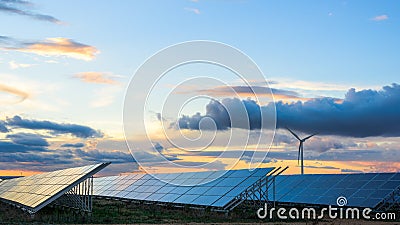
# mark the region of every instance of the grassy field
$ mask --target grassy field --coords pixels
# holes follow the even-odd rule
[[[345,220],[330,220],[288,221],[273,221],[261,220],[257,218],[254,209],[236,209],[228,215],[223,213],[201,210],[154,205],[136,204],[110,200],[99,199],[95,199],[93,203],[93,211],[91,215],[84,215],[73,210],[63,209],[55,207],[46,207],[37,213],[33,218],[29,215],[21,210],[3,203],[0,204],[0,224],[95,224],[169,224],[173,223],[178,224],[219,224],[223,223],[244,224],[258,224],[262,223],[271,224],[329,224],[333,225],[338,224],[382,224],[383,221]],[[400,225],[400,222],[388,221],[383,224],[396,224]]]

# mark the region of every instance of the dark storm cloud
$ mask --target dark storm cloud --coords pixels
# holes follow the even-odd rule
[[[0,131],[1,133],[5,133],[9,132],[9,130],[6,126],[6,123],[4,121],[0,121]]]
[[[341,173],[361,173],[365,171],[360,170],[346,169],[341,169]]]
[[[40,135],[29,133],[19,133],[15,134],[10,134],[5,137],[8,138],[13,142],[13,143],[28,146],[41,146],[46,147],[44,146],[49,146],[49,143],[44,139],[42,135]]]
[[[44,121],[24,119],[19,116],[15,116],[6,120],[7,125],[14,127],[21,128],[36,130],[48,130],[55,134],[70,134],[77,137],[82,138],[103,137],[103,134],[99,131],[97,131],[87,126],[80,125],[74,124],[58,123],[44,120]]]
[[[231,120],[228,112],[231,112],[245,108],[247,112],[249,120],[249,124],[245,124],[239,123],[236,128],[241,128],[245,129],[250,128],[251,130],[260,128],[261,113],[259,105],[255,101],[251,100],[242,100],[235,98],[227,98],[220,101],[212,100],[206,107],[206,115],[201,115],[199,112],[192,116],[182,116],[177,122],[178,127],[182,129],[188,129],[197,130],[199,129],[200,121],[204,118],[211,118],[215,122],[217,130],[226,130],[232,126]]]
[[[67,144],[62,144],[61,147],[66,148],[81,148],[85,146],[85,144],[83,143],[65,143]]]
[[[351,88],[347,93],[343,102],[339,103],[330,98],[323,98],[310,100],[303,103],[299,102],[292,104],[286,104],[279,101],[276,105],[278,118],[277,123],[277,128],[282,128],[288,126],[294,129],[309,133],[317,132],[321,134],[357,137],[380,136],[391,136],[393,137],[400,136],[400,106],[400,85],[396,84],[389,86],[384,86],[381,91],[371,90],[365,90],[357,91]]]
[[[395,137],[400,136],[400,85],[393,84],[389,86],[385,86],[379,91],[369,89],[358,91],[351,89],[347,92],[344,99],[340,102],[336,99],[327,97],[312,99],[304,102],[284,103],[280,101],[276,103],[277,124],[277,128],[284,128],[287,126],[295,130],[307,133],[313,133],[317,132],[321,135],[334,135],[356,137],[383,136],[388,137]],[[245,107],[249,116],[250,129],[259,129],[261,123],[260,110],[270,110],[273,105],[269,105],[260,107],[255,101],[248,99],[244,100],[234,99],[224,99],[220,102],[212,101],[207,105],[205,116],[198,113],[192,116],[182,116],[177,122],[178,127],[182,129],[199,129],[199,121],[205,117],[209,117],[213,119],[217,125],[217,129],[222,130],[230,128],[231,121],[226,110],[223,105],[229,108]],[[242,128],[247,129],[244,127],[237,127]]]
[[[15,0],[0,0],[0,12],[4,12],[7,13],[20,15],[28,17],[37,20],[45,21],[53,23],[59,24],[63,23],[60,20],[54,17],[49,15],[31,12],[27,7],[28,6],[33,5],[33,4],[27,1]]]
[[[55,151],[50,154],[39,154],[32,152],[27,152],[23,153],[21,152],[17,152],[9,154],[4,154],[0,155],[0,162],[5,163],[15,163],[19,164],[20,169],[25,169],[28,167],[24,166],[24,167],[20,165],[22,164],[36,164],[38,163],[44,165],[42,164],[55,165],[60,164],[73,163],[74,159],[74,154],[70,151]]]
[[[30,152],[46,152],[48,151],[46,147],[42,146],[30,146],[19,144],[18,144],[11,142],[1,141],[0,144],[0,155],[6,155],[10,153],[14,153],[19,152],[19,153]]]
[[[41,147],[30,147],[7,142],[0,142],[0,170],[5,169],[9,170],[14,169],[22,169],[46,171],[50,171],[55,169],[87,165],[100,162],[111,162],[114,164],[129,163],[133,163],[135,162],[130,154],[119,151],[99,151],[101,150],[84,151],[80,149],[66,149],[62,150],[58,149],[49,149]]]
[[[80,149],[76,149],[75,152],[76,156],[86,161],[103,162],[124,163],[129,162],[134,162],[132,155],[119,151],[100,151],[98,150],[84,151]]]

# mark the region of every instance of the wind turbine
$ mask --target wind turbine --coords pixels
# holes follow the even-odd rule
[[[289,132],[299,140],[299,144],[298,157],[298,164],[301,157],[301,174],[304,174],[304,170],[303,157],[303,143],[310,138],[316,135],[316,133],[308,136],[302,139],[290,129],[287,127],[286,127]]]

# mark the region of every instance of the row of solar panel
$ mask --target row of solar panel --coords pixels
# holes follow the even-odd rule
[[[276,178],[275,193],[275,197],[272,191],[269,191],[269,199],[287,203],[321,204],[324,205],[336,205],[336,199],[341,196],[346,197],[348,206],[367,207],[374,208],[388,195],[396,189],[400,187],[400,173],[370,173],[368,174],[332,174],[298,175],[281,175]]]
[[[252,171],[246,170],[237,170],[206,172],[184,173],[157,174],[157,179],[147,174],[140,174],[123,176],[103,177],[94,179],[94,195],[137,200],[162,202],[180,204],[186,204],[219,207],[223,207],[231,201],[237,196],[260,179],[268,174],[274,168],[265,168]],[[159,180],[160,177],[167,182]]]
[[[0,183],[0,198],[15,202],[29,207],[34,208],[38,206],[55,195],[68,187],[93,170],[101,165],[101,164],[73,168],[40,174],[31,176],[5,180]]]

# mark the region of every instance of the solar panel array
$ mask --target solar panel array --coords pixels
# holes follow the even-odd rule
[[[35,212],[46,205],[55,200],[54,196],[60,196],[65,193],[78,183],[84,180],[108,165],[105,163],[94,165],[72,168],[39,174],[36,175],[0,181],[0,198],[7,201],[24,207],[32,212]]]
[[[367,173],[365,174],[327,174],[293,175],[281,175],[276,177],[275,198],[276,202],[291,203],[316,204],[325,205],[337,205],[336,201],[338,197],[342,196],[347,199],[347,206],[375,208],[384,198],[398,188],[400,188],[400,173]],[[269,195],[269,199],[273,200],[273,193],[270,188]]]
[[[155,202],[160,202],[178,204],[187,204],[200,206],[223,207],[254,183],[268,174],[274,168],[260,168],[252,171],[246,170],[237,170],[204,172],[178,173],[159,174],[156,176],[162,179],[160,180],[148,174],[138,174],[122,176],[116,176],[97,178],[94,179],[94,195],[98,196]]]

